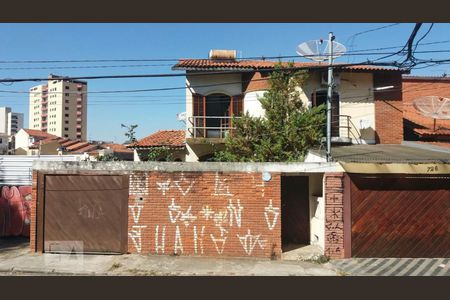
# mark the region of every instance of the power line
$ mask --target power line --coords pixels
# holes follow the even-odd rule
[[[6,60],[0,61],[0,64],[9,64],[30,63],[28,64],[41,63],[43,64],[48,63],[81,63],[104,62],[175,62],[183,59],[179,58],[144,58],[140,59],[83,59],[75,60],[77,59],[55,60]],[[276,56],[255,56],[239,58],[236,58],[236,60],[242,60],[257,59],[261,60],[268,59],[275,59],[287,57],[298,57],[296,56],[285,55],[283,56],[278,55]],[[348,54],[367,51],[374,51],[401,48],[405,45],[400,45],[398,46],[384,47],[380,48],[364,49],[347,51]],[[445,40],[441,41],[438,41],[426,43],[421,44],[421,46],[447,43],[450,43],[450,40]],[[192,59],[206,59],[204,58],[189,58]]]
[[[36,70],[71,69],[92,69],[115,68],[131,68],[162,67],[173,66],[173,64],[134,64],[132,65],[109,65],[101,66],[103,65],[91,66],[49,66],[27,67],[0,67],[0,70]],[[357,56],[380,55],[393,54],[393,52],[372,52],[370,53],[356,53],[350,54],[345,53],[341,56]],[[450,49],[444,49],[440,50],[433,50],[415,51],[415,53],[450,53]],[[300,59],[302,58],[297,56],[291,55],[293,56],[280,56],[277,58],[293,58]],[[323,56],[321,55],[307,55],[310,56]]]
[[[252,73],[256,71],[263,71],[267,72],[274,71],[288,71],[311,70],[327,69],[327,65],[311,65],[309,66],[286,67],[260,68],[242,69],[238,70],[220,71],[216,71],[200,72],[189,74],[189,76],[207,76],[229,74],[233,74]],[[68,76],[56,78],[53,80],[84,80],[107,79],[141,78],[154,78],[177,77],[185,77],[187,73],[163,73],[159,74],[135,74],[113,75],[84,76]],[[338,64],[334,65],[335,69],[364,65],[389,66],[394,66],[394,63],[385,62],[376,64],[372,62],[359,62],[361,63],[345,64]],[[5,82],[19,82],[36,81],[34,82],[43,81],[49,81],[49,78],[26,78],[0,79],[0,83]]]

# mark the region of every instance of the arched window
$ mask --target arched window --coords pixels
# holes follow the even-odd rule
[[[232,117],[235,116],[241,115],[243,110],[243,96],[241,95],[230,96],[222,93],[215,93],[205,96],[197,94],[193,95],[193,121],[195,136],[198,137],[214,137],[223,138],[228,129],[232,126]]]

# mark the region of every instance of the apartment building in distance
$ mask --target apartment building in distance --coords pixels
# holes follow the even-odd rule
[[[8,153],[6,152],[14,147],[11,144],[12,138],[23,126],[23,113],[17,113],[12,111],[10,107],[0,107],[0,154]]]
[[[64,138],[79,140],[86,140],[87,132],[87,82],[78,80],[69,80],[61,76],[50,74],[47,84],[40,85],[30,88],[29,109],[29,128],[35,130],[40,130],[44,132]]]

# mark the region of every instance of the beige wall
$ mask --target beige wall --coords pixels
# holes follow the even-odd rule
[[[319,247],[323,250],[325,247],[325,238],[324,234],[325,228],[325,210],[323,192],[323,173],[318,173],[316,174],[309,174],[309,189],[310,211],[310,238],[311,244]]]
[[[22,129],[23,130],[19,130],[19,131],[15,136],[15,149],[21,148],[24,149],[28,149],[29,145],[30,147],[30,143],[29,139],[30,137],[26,131]],[[16,151],[17,153],[17,150]]]
[[[82,94],[81,111],[81,135],[77,135],[77,98],[81,96],[77,89],[78,83],[74,82],[63,81],[58,79],[50,79],[48,82],[47,111],[47,132],[56,136],[65,137],[72,139],[77,139],[86,140],[87,132],[87,94]],[[32,129],[42,130],[42,91],[44,84],[30,89],[30,105],[29,128]],[[81,93],[87,92],[87,86],[83,83]]]
[[[361,137],[360,142],[370,144],[375,143],[375,108],[373,92],[373,77],[372,73],[343,72],[338,74],[339,81],[334,91],[339,94],[340,102],[340,115],[349,115],[352,121],[350,138],[351,136],[353,143],[358,142],[354,139]],[[311,107],[312,103],[312,95],[314,91],[327,91],[327,85],[322,83],[321,74],[318,72],[314,72],[309,77],[303,86],[299,88],[301,99],[307,107]],[[347,129],[341,128],[341,136],[347,136]],[[261,110],[260,106],[255,106],[255,110],[259,116]],[[258,92],[262,95],[264,92]]]
[[[37,130],[41,130],[41,122],[42,118],[41,113],[42,103],[41,105],[42,99],[42,90],[44,86],[45,85],[41,85],[30,88],[29,101],[29,128],[32,129]]]
[[[209,95],[215,93],[222,93],[230,96],[242,94],[241,74],[226,74],[222,75],[200,76],[189,76],[188,72],[186,79],[186,86],[191,88],[186,89],[186,126],[189,127],[189,118],[193,116],[192,105],[193,107],[192,98],[192,93],[195,93],[203,95]],[[223,85],[213,86],[216,84],[222,84],[225,83],[234,83],[227,85]],[[190,137],[188,132],[186,129],[186,136]]]

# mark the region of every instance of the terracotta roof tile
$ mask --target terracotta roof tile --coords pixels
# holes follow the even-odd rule
[[[272,69],[277,62],[273,61],[253,60],[221,60],[199,59],[181,59],[177,64],[172,67],[172,69],[191,70],[245,70],[268,69]],[[350,70],[373,71],[406,71],[393,68],[380,66],[366,65],[355,65],[353,66],[342,66],[342,69]],[[317,67],[325,67],[328,65],[326,62],[322,63],[310,62],[298,62],[294,63],[294,67],[308,67],[312,68]],[[339,67],[339,64],[334,64],[335,67]]]
[[[167,146],[170,147],[185,147],[185,130],[160,130],[128,146],[128,148],[151,147]]]
[[[100,148],[106,149],[108,148],[114,151],[115,152],[122,152],[129,153],[134,151],[129,149],[125,146],[126,145],[111,143],[105,143],[100,145]]]
[[[70,151],[71,153],[76,154],[81,154],[85,152],[89,152],[98,149],[98,145],[91,144],[87,143],[89,144],[83,146],[83,147],[75,149],[77,150]]]
[[[89,145],[91,145],[87,142],[82,142],[78,141],[78,142],[67,147],[65,147],[68,152],[69,152],[73,151],[78,150]]]
[[[38,130],[30,129],[24,129],[26,128],[22,129],[29,134],[28,135],[39,138],[56,138],[58,137],[52,134],[49,134],[49,133]]]
[[[75,144],[79,142],[78,140],[67,140],[61,143],[62,148],[63,147],[67,147]]]
[[[434,131],[430,129],[414,129],[415,132],[422,136],[450,136],[450,129],[438,129]]]

